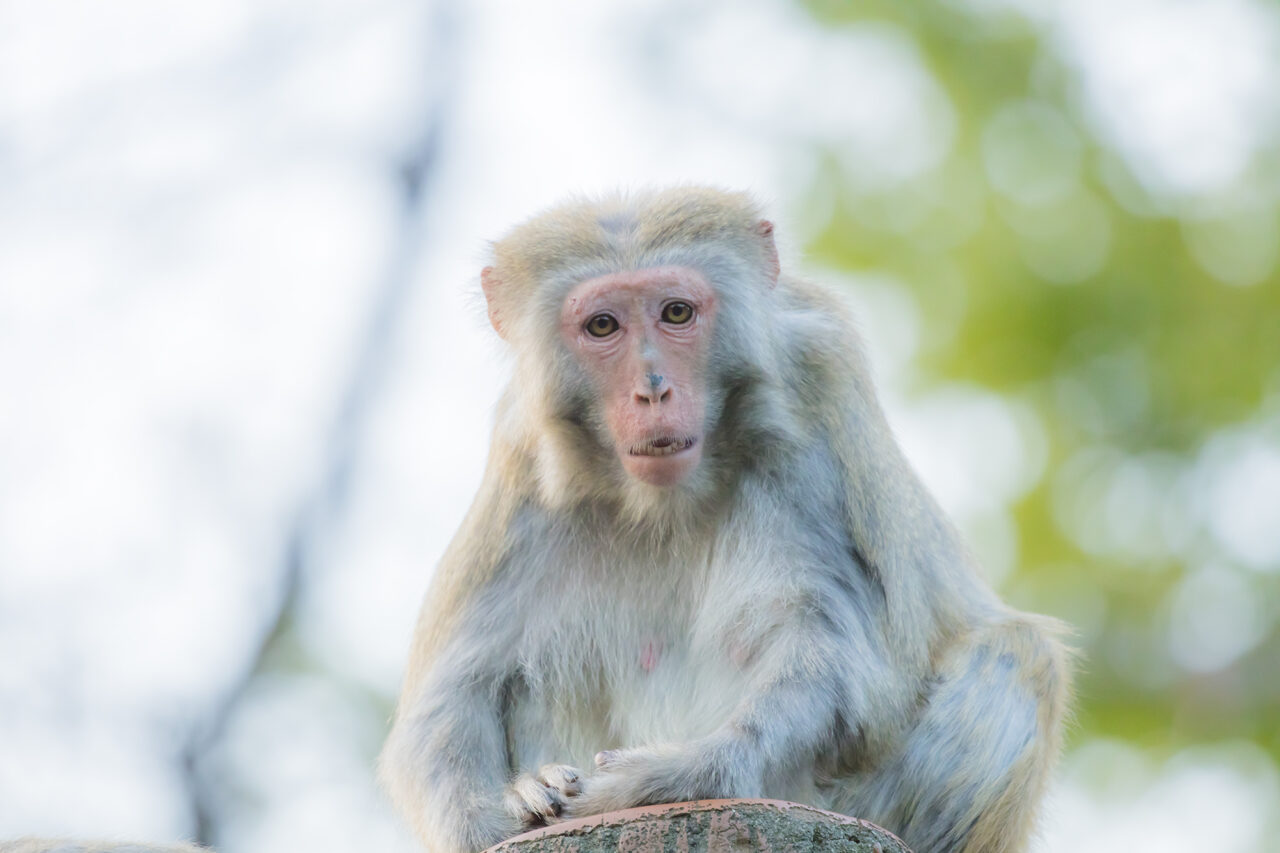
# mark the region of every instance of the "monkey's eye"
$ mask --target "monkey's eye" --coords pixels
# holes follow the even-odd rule
[[[692,306],[687,303],[677,301],[668,304],[663,308],[660,319],[664,322],[676,325],[681,325],[689,322],[692,318],[694,314],[694,310]]]
[[[600,338],[606,337],[610,335],[619,328],[618,321],[611,315],[606,313],[602,313],[593,316],[586,322],[585,327],[586,331],[592,336]]]

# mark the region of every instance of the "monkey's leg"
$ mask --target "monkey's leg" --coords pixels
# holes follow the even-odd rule
[[[922,716],[906,737],[902,752],[886,766],[855,782],[841,806],[894,830],[918,853],[1013,853],[1024,848],[1049,771],[1057,755],[1068,687],[1064,649],[1036,623],[1020,619],[980,629],[946,655]]]

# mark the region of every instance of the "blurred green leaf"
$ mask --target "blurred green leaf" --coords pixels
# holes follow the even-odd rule
[[[1194,516],[1196,503],[1203,448],[1224,427],[1275,422],[1280,386],[1280,281],[1276,270],[1280,153],[1264,151],[1235,186],[1222,186],[1215,197],[1156,204],[1081,116],[1079,83],[1033,24],[1008,11],[984,17],[953,3],[842,2],[814,0],[805,4],[817,20],[832,27],[891,24],[912,36],[955,110],[956,139],[946,163],[901,185],[870,192],[842,171],[839,150],[816,150],[815,199],[837,192],[831,217],[806,248],[813,261],[840,270],[891,275],[914,293],[922,314],[921,389],[951,381],[975,383],[1033,405],[1049,434],[1049,464],[1042,480],[1011,509],[1019,529],[1020,567],[1005,583],[1015,603],[1070,618],[1070,602],[1098,602],[1099,623],[1083,638],[1078,737],[1104,735],[1163,750],[1228,737],[1250,738],[1280,758],[1280,571],[1245,573],[1266,624],[1263,640],[1211,673],[1197,672],[1171,650],[1171,602],[1190,570],[1234,560]],[[1100,516],[1097,544],[1063,528],[1054,500],[1071,500],[1064,466],[1091,448],[1107,448],[1119,458],[1158,459],[1193,495],[1184,501],[1178,486],[1161,491],[1158,512],[1179,545],[1136,555],[1107,542],[1106,526],[1126,524],[1124,501]]]

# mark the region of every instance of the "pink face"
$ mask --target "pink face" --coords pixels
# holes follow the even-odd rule
[[[561,337],[593,379],[617,453],[628,474],[658,487],[676,484],[699,464],[701,456],[706,409],[706,365],[716,307],[715,293],[703,275],[692,268],[672,266],[609,274],[581,282],[566,296],[561,315]]]

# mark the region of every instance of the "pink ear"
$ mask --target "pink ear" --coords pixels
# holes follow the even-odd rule
[[[762,238],[766,255],[765,262],[766,270],[770,276],[772,285],[776,285],[780,272],[780,264],[777,250],[773,235],[774,226],[772,222],[767,220],[761,220],[756,229],[758,235]]]
[[[481,286],[486,299],[489,318],[492,326],[499,336],[505,339],[505,334],[497,306],[497,293],[501,285],[494,271],[492,266],[485,266],[481,272]]]

